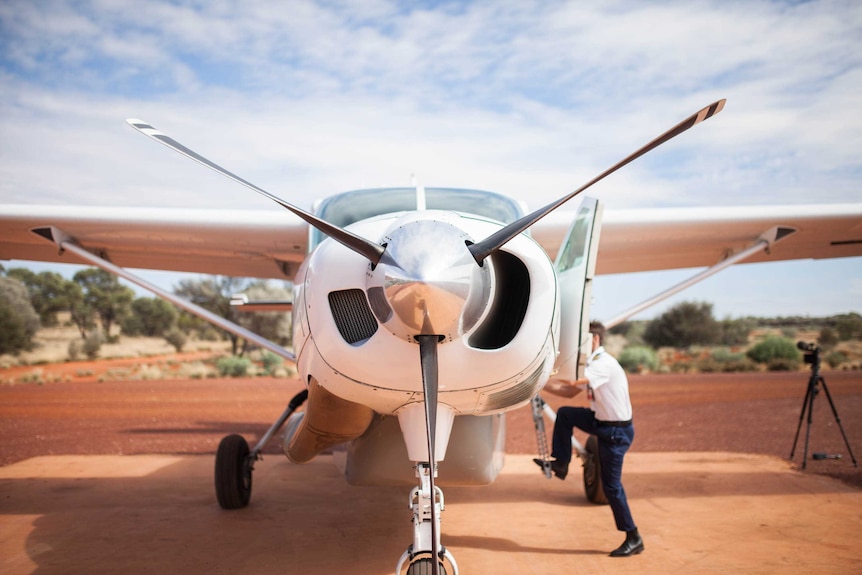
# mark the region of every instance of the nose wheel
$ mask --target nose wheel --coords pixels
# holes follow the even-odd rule
[[[430,558],[423,558],[417,560],[410,564],[407,571],[407,575],[433,575],[433,560]],[[442,563],[438,563],[439,571],[440,575],[448,575]]]

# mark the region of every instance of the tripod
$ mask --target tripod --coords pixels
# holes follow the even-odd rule
[[[805,397],[803,403],[795,438],[789,459],[793,459],[803,420],[807,409],[807,422],[804,451],[802,461],[802,469],[806,469],[814,400],[819,391],[819,387],[821,384],[828,400],[834,417],[855,467],[859,467],[851,448],[825,380],[820,374],[820,359],[819,355],[820,349],[812,344],[806,344],[802,342],[798,342],[796,347],[807,352],[804,358],[806,363],[810,363],[812,372],[809,380]]]

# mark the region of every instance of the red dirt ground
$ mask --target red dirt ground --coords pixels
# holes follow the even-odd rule
[[[0,384],[0,465],[46,454],[131,454],[154,453],[176,454],[213,453],[223,435],[240,432],[252,443],[261,436],[301,385],[297,380],[268,378],[148,381],[108,381],[111,370],[133,370],[137,364],[160,365],[166,370],[180,359],[172,356],[161,358],[120,359],[0,369],[0,380],[9,383],[39,368],[43,383]],[[635,414],[636,437],[632,451],[723,451],[767,454],[788,458],[793,443],[808,382],[809,371],[747,374],[663,375],[631,375],[630,385]],[[862,471],[853,464],[824,392],[815,398],[807,471],[832,476],[862,488]],[[862,372],[828,371],[823,374],[851,448],[857,459],[862,455]],[[511,453],[535,453],[536,437],[528,406],[510,413],[507,420],[507,451]],[[794,459],[801,465],[807,425],[803,420]],[[812,453],[842,455],[841,459],[811,460]],[[554,407],[564,404],[566,400],[547,395],[548,402]],[[201,359],[208,353],[201,352],[182,360]],[[279,448],[274,441],[267,450],[277,454]]]

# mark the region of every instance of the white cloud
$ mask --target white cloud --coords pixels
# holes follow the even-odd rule
[[[721,115],[635,162],[589,191],[614,207],[858,200],[862,118],[855,110],[862,84],[862,6],[852,2],[697,1],[693,2],[447,2],[411,5],[393,1],[185,2],[115,0],[0,2],[0,202],[22,202],[271,208],[269,202],[135,134],[122,121],[129,116],[143,118],[236,173],[284,198],[308,208],[314,198],[348,189],[403,184],[415,172],[424,184],[485,188],[507,193],[537,206],[574,189],[700,107],[725,96],[729,103]]]

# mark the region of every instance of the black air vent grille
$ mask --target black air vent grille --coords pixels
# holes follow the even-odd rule
[[[376,331],[378,327],[363,291],[359,289],[352,289],[339,291],[329,292],[328,297],[333,318],[341,335],[346,342],[353,344],[370,338]]]

